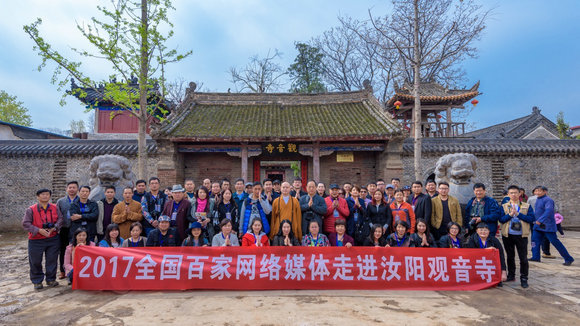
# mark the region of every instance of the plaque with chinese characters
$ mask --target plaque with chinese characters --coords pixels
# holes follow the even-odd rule
[[[271,142],[262,144],[262,154],[266,156],[288,156],[298,154],[299,150],[299,144],[290,142]]]

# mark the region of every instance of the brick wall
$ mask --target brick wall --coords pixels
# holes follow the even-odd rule
[[[478,164],[475,181],[484,183],[489,195],[504,189],[513,184],[524,188],[529,197],[533,188],[539,185],[545,185],[549,190],[548,195],[553,199],[564,218],[563,226],[570,228],[580,228],[580,217],[577,213],[578,209],[578,195],[580,191],[580,164],[578,164],[578,157],[560,156],[525,156],[521,155],[513,156],[476,155],[478,159]],[[404,172],[402,180],[402,185],[410,185],[414,179],[414,165],[412,156],[406,155],[403,158]],[[500,189],[493,189],[498,186],[492,182],[492,161],[498,161],[503,162],[504,170],[504,181]],[[435,155],[423,153],[423,183],[433,170],[437,161],[442,154]]]
[[[225,153],[183,153],[184,163],[184,178],[193,178],[197,185],[201,184],[204,178],[210,178],[212,181],[227,178],[233,181],[241,176],[241,159],[238,157],[232,157]],[[252,160],[249,160],[248,165],[248,179],[251,180],[253,167]]]
[[[35,192],[41,188],[47,188],[53,191],[53,202],[65,195],[65,185],[67,181],[76,180],[81,184],[88,184],[89,174],[89,165],[92,157],[86,156],[61,156],[57,157],[53,156],[26,157],[22,156],[12,157],[0,156],[0,165],[3,169],[0,173],[0,217],[0,231],[20,229],[21,220],[26,208],[36,202]],[[149,159],[148,169],[150,176],[156,175],[158,158],[154,156]],[[136,157],[129,157],[130,161],[136,166]],[[136,172],[135,166],[132,171]]]
[[[376,172],[377,161],[375,152],[354,152],[354,162],[336,162],[336,152],[330,155],[321,157],[320,160],[320,181],[325,182],[327,185],[331,183],[337,183],[340,185],[347,181],[358,185],[366,184],[371,180],[377,179]]]

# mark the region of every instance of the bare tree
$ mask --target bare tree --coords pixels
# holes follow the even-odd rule
[[[185,98],[186,90],[188,87],[189,83],[186,79],[182,77],[178,77],[172,82],[167,83],[166,90],[166,100],[175,105],[180,105]],[[204,83],[199,81],[194,81],[196,87],[195,89],[199,91],[208,91],[206,86],[204,89]]]
[[[260,58],[257,54],[251,57],[250,58],[250,62],[244,67],[240,69],[233,67],[230,68],[231,81],[240,93],[245,91],[257,93],[262,93],[274,91],[278,91],[284,84],[282,77],[286,75],[286,73],[279,64],[274,61],[281,58],[281,54],[278,50],[274,50],[274,53],[268,52],[264,58]]]
[[[398,51],[386,48],[379,33],[366,21],[361,21],[346,17],[339,17],[340,25],[325,32],[320,36],[313,38],[310,43],[321,50],[324,55],[323,61],[324,67],[324,81],[332,89],[338,91],[352,91],[364,88],[364,81],[369,80],[375,94],[381,102],[386,102],[392,93],[392,82],[396,77],[397,72],[396,67],[398,60]]]
[[[476,56],[476,49],[472,42],[480,38],[485,27],[485,22],[491,11],[483,11],[481,6],[473,0],[393,0],[394,10],[390,17],[374,18],[369,9],[369,14],[371,23],[387,42],[388,48],[396,48],[400,55],[400,69],[405,79],[414,81],[413,91],[415,100],[413,115],[414,125],[414,163],[416,179],[420,179],[422,174],[421,161],[421,150],[422,142],[421,125],[422,119],[420,97],[420,86],[422,81],[437,81],[447,86],[457,83],[463,76],[463,71],[459,64],[466,58]]]

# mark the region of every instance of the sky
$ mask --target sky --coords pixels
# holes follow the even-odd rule
[[[474,44],[479,50],[478,58],[466,60],[462,65],[467,73],[465,86],[470,87],[479,80],[481,84],[479,102],[467,118],[479,128],[531,114],[532,106],[538,106],[543,114],[554,121],[558,112],[563,111],[566,120],[571,126],[580,125],[580,0],[480,0],[484,7],[493,11],[481,40]],[[368,8],[378,15],[388,14],[391,1],[363,0],[174,0],[175,11],[169,14],[174,25],[175,36],[168,45],[182,52],[193,50],[193,55],[181,62],[168,68],[168,80],[180,78],[203,83],[203,89],[218,92],[225,92],[235,86],[230,82],[229,67],[243,67],[252,55],[263,56],[277,48],[282,54],[280,65],[286,67],[291,64],[297,53],[294,47],[296,41],[305,42],[338,24],[338,16],[346,15],[360,19],[368,19]],[[33,127],[68,129],[70,120],[89,119],[82,104],[74,98],[68,97],[66,106],[58,105],[64,90],[60,90],[50,82],[55,65],[49,64],[40,72],[36,69],[41,62],[40,57],[32,50],[33,42],[24,32],[22,27],[42,17],[41,35],[63,54],[72,56],[71,48],[91,49],[76,29],[75,24],[87,22],[97,14],[96,7],[110,2],[95,0],[0,0],[0,89],[16,96],[28,108],[33,120]],[[85,73],[96,78],[109,76],[107,61],[85,60],[82,68]]]

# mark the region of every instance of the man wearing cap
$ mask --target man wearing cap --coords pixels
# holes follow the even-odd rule
[[[325,200],[327,208],[326,214],[324,218],[324,227],[323,229],[324,233],[329,234],[335,231],[335,221],[338,219],[342,219],[347,220],[350,214],[348,204],[345,199],[339,197],[339,191],[340,187],[336,184],[330,184],[330,195]]]
[[[281,181],[277,179],[275,181],[274,179],[272,183],[273,187],[273,191],[277,196],[278,198],[281,194]]]
[[[161,215],[158,219],[158,228],[151,231],[147,239],[146,247],[172,247],[177,246],[180,242],[175,228],[171,227],[171,217],[166,215]],[[185,195],[183,190],[181,193],[181,202],[185,203],[185,202],[189,203],[189,200],[182,200]]]
[[[62,214],[56,205],[50,203],[51,191],[47,189],[41,189],[36,192],[37,203],[27,208],[22,223],[23,228],[28,232],[28,254],[30,269],[30,278],[36,291],[43,288],[42,280],[46,279],[47,286],[52,287],[59,286],[56,280],[57,266],[60,247],[58,232],[63,222]],[[43,255],[45,259],[45,271],[43,272],[42,265]]]
[[[176,243],[179,243],[180,239],[184,239],[186,235],[186,231],[188,227],[189,221],[191,217],[191,202],[188,200],[184,200],[185,194],[185,190],[182,186],[178,184],[173,186],[171,191],[173,198],[166,203],[162,214],[168,216],[170,219],[170,225],[176,229],[177,234],[179,238]]]
[[[388,184],[386,187],[385,194],[385,199],[388,205],[389,205],[394,202],[395,198],[394,197],[394,193],[395,189],[393,185],[392,184]]]
[[[536,203],[536,216],[531,243],[532,249],[532,258],[528,260],[531,261],[540,262],[540,247],[545,238],[555,247],[564,259],[564,266],[570,266],[574,260],[565,247],[557,237],[556,232],[557,231],[555,219],[554,202],[551,198],[547,196],[548,187],[542,186],[537,190],[538,196]]]

